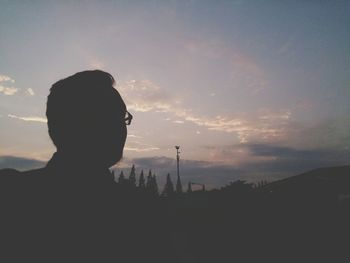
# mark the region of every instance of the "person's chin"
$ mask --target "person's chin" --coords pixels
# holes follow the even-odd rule
[[[119,162],[122,158],[122,152],[119,152],[117,153],[111,158],[109,163],[108,164],[109,166],[107,167],[110,167],[114,165]]]
[[[121,160],[122,156],[122,152],[116,152],[106,155],[103,156],[101,155],[97,157],[97,155],[95,161],[100,164],[98,165],[105,168],[109,168],[117,163]]]

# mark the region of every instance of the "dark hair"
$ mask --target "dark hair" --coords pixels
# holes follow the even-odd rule
[[[49,134],[57,148],[61,147],[65,144],[70,144],[75,142],[76,138],[83,136],[93,128],[103,129],[103,125],[99,125],[104,122],[114,122],[121,123],[124,119],[126,111],[126,106],[117,90],[113,86],[115,82],[113,76],[106,72],[98,70],[80,72],[59,81],[52,85],[47,101],[47,107],[46,114],[48,121]]]

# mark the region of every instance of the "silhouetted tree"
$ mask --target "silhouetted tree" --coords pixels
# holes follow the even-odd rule
[[[165,183],[164,189],[162,194],[165,196],[172,196],[174,193],[174,188],[173,184],[171,180],[170,174],[168,172],[167,176],[166,185]]]
[[[123,171],[121,171],[121,172],[118,179],[118,183],[122,185],[123,184],[125,183],[125,177]]]
[[[146,185],[146,189],[150,192],[151,192],[152,184],[152,173],[150,169],[147,177]]]
[[[155,173],[152,178],[152,192],[154,195],[158,195],[159,193],[158,186],[156,178],[156,177]]]
[[[149,175],[148,173],[146,184],[146,188],[147,192],[153,195],[158,195],[158,188],[155,175],[152,176],[152,172],[153,171],[149,170]]]
[[[179,175],[177,178],[176,188],[176,192],[177,194],[181,194],[183,192],[182,189],[182,185],[181,180]]]
[[[136,175],[135,170],[135,166],[133,163],[130,173],[129,178],[129,182],[130,186],[135,187],[136,185]]]
[[[140,174],[138,187],[141,189],[145,189],[145,180],[143,170],[141,170],[141,174]]]

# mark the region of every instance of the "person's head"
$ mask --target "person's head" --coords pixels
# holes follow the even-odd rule
[[[46,113],[48,121],[48,128],[50,137],[60,153],[79,162],[100,167],[110,167],[121,159],[127,134],[126,124],[126,117],[128,114],[125,104],[117,90],[113,87],[114,81],[113,77],[108,73],[98,70],[80,72],[59,81],[52,85],[49,96],[48,96]]]

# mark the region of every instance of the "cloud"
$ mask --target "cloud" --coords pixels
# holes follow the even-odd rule
[[[180,120],[176,120],[174,121],[173,122],[173,123],[180,124],[184,124],[184,121]]]
[[[287,131],[288,124],[291,114],[289,111],[273,112],[266,110],[261,110],[249,115],[232,117],[224,116],[209,117],[197,116],[191,113],[185,111],[177,116],[183,116],[186,121],[190,121],[199,126],[206,127],[208,130],[225,132],[230,133],[235,133],[242,144],[249,141],[263,140],[261,141],[277,140],[285,136]]]
[[[274,112],[265,109],[249,114],[238,116],[203,116],[195,113],[190,109],[183,106],[181,102],[167,93],[157,85],[149,80],[145,80],[139,81],[135,80],[131,80],[125,82],[118,88],[125,99],[129,109],[138,112],[162,112],[171,114],[178,119],[172,122],[181,124],[185,121],[207,128],[209,130],[236,134],[238,139],[241,143],[258,140],[264,141],[281,139],[286,133],[286,129],[291,118],[291,112],[287,110],[283,110],[278,112]],[[166,120],[170,120],[169,116]]]
[[[230,62],[231,66],[231,75],[232,79],[236,85],[234,86],[241,86],[247,88],[250,92],[251,95],[255,95],[259,93],[266,88],[267,84],[267,79],[264,72],[263,68],[251,57],[246,54],[239,52],[235,50],[232,50],[231,58]]]
[[[273,157],[273,163],[280,162],[286,164],[286,161],[296,166],[297,170],[301,168],[300,162],[306,165],[306,168],[301,169],[318,168],[324,166],[332,166],[343,165],[349,163],[350,150],[346,149],[299,149],[288,147],[279,146],[262,144],[254,144],[246,146],[250,151],[253,156],[260,156]]]
[[[11,78],[11,77],[4,75],[0,75],[0,82],[8,82],[13,83],[16,81]]]
[[[218,38],[207,39],[189,38],[183,44],[184,48],[189,54],[207,58],[212,60],[215,59],[220,59],[224,65],[225,69],[229,64],[229,72],[233,85],[237,88],[241,88],[247,90],[250,95],[257,95],[268,86],[268,79],[263,68],[254,57],[243,50],[228,44]]]
[[[3,95],[11,96],[15,94],[21,90],[13,86],[13,85],[15,82],[15,80],[8,76],[4,75],[0,75],[0,93],[5,94]],[[35,93],[32,88],[28,88],[24,90],[23,90],[22,94],[25,94],[30,96],[34,96],[35,94]]]
[[[225,116],[218,115],[216,116],[205,116],[194,113],[191,109],[185,108],[177,98],[173,97],[151,81],[147,80],[138,81],[136,80],[130,80],[122,84],[119,89],[125,98],[129,109],[140,112],[147,112],[152,111],[172,114],[175,119],[172,123],[182,124],[186,121],[193,124],[206,128],[211,131],[230,133],[235,134],[238,141],[242,143],[251,142],[261,142],[283,140],[288,134],[289,122],[291,118],[291,112],[287,110],[278,112],[274,112],[267,110],[261,110],[248,114]],[[140,145],[142,144],[134,145],[129,144],[125,149],[129,151],[152,151],[160,149],[154,146]],[[34,116],[17,116],[9,113],[8,117],[25,121],[38,122],[48,122],[45,118]]]
[[[135,80],[131,80],[123,83],[118,89],[125,99],[128,106],[128,109],[140,112],[156,111],[159,112],[169,112],[172,104],[176,104],[176,100],[171,98],[165,91],[158,86],[152,82],[148,80],[140,80],[142,81]]]
[[[160,148],[153,145],[143,143],[136,141],[127,141],[126,145],[124,148],[125,151],[145,152],[154,151],[159,150]]]
[[[0,93],[5,94],[3,95],[11,96],[18,92],[18,89],[12,86],[12,84],[16,81],[11,78],[11,77],[4,75],[0,75]]]
[[[19,170],[27,170],[40,168],[45,166],[46,162],[41,161],[34,159],[20,157],[12,156],[0,156],[0,169],[7,168],[11,168]]]
[[[284,177],[293,175],[313,169],[322,167],[333,166],[337,166],[350,164],[350,149],[299,149],[291,147],[282,146],[271,144],[234,144],[236,145],[218,146],[207,146],[205,148],[212,161],[224,165],[233,165],[246,173],[248,179],[260,178],[272,180],[280,179]]]
[[[3,93],[4,95],[11,96],[18,92],[18,89],[13,87],[7,87],[0,85],[0,93]]]
[[[337,118],[327,119],[317,122],[305,123],[290,121],[287,126],[286,132],[286,136],[281,140],[279,145],[301,149],[337,149],[350,148],[350,120],[345,117],[341,118]]]
[[[154,168],[161,169],[168,168],[168,169],[173,166],[176,165],[176,160],[166,157],[162,156],[160,157],[149,157],[139,158],[133,159],[133,163],[137,166],[140,167],[144,167],[144,169],[150,169]]]
[[[34,89],[29,88],[27,90],[26,88],[26,93],[31,96],[34,96],[35,94],[33,90]]]
[[[94,57],[90,57],[88,61],[88,66],[93,69],[98,69],[103,70],[105,68],[105,64],[100,60]]]
[[[254,166],[247,164],[246,166],[242,166],[242,169],[246,169],[251,171],[255,170],[264,176],[274,177],[276,179],[280,179],[284,177],[299,174],[316,168],[338,166],[349,165],[350,154],[350,150],[325,150],[321,149],[307,150],[302,150],[274,147],[264,146],[264,154],[275,157],[271,161],[259,162],[255,163]],[[261,146],[259,146],[259,154],[261,154]]]
[[[299,148],[319,148],[350,147],[350,122],[348,119],[326,120],[319,123],[299,123],[294,120],[292,112],[288,109],[275,110],[265,109],[261,109],[245,113],[241,113],[226,115],[207,116],[199,114],[188,108],[157,85],[149,80],[140,81],[132,80],[121,85],[121,92],[124,93],[128,107],[140,112],[158,112],[167,113],[165,120],[180,124],[187,122],[214,132],[221,132],[233,134],[239,143],[267,143]]]
[[[10,118],[12,118],[16,119],[30,122],[34,122],[47,123],[47,119],[45,118],[40,117],[36,116],[34,116],[22,117],[10,114],[8,114],[9,119]]]
[[[142,136],[140,136],[132,134],[128,134],[127,137],[132,138],[142,138]]]

